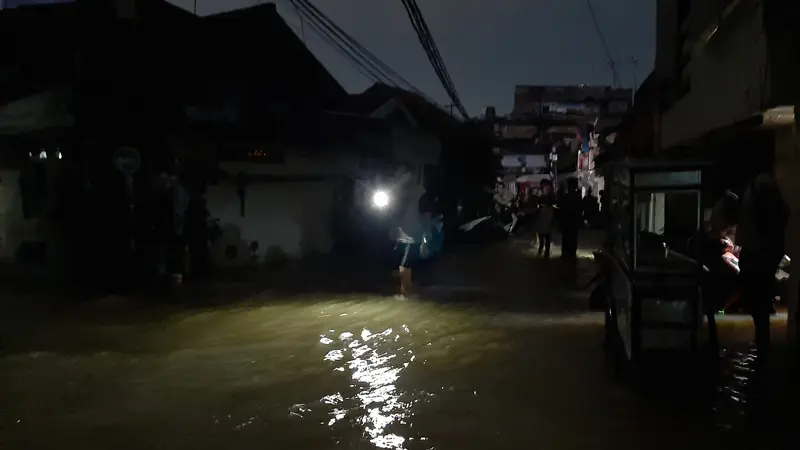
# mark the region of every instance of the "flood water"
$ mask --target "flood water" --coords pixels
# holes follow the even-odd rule
[[[431,287],[429,299],[401,300],[386,296],[316,294],[227,309],[179,312],[159,317],[129,319],[117,317],[53,319],[25,331],[21,322],[3,333],[4,354],[0,360],[0,448],[7,449],[285,449],[602,449],[712,448],[718,441],[719,417],[680,400],[649,399],[609,375],[602,350],[602,317],[570,307],[586,302],[564,292],[550,296],[566,304],[563,312],[514,311],[488,307],[482,302],[437,301],[436,287]],[[473,298],[491,295],[478,288],[449,286],[439,289]],[[716,408],[731,417],[730,405],[716,400]],[[532,292],[544,292],[543,281]]]

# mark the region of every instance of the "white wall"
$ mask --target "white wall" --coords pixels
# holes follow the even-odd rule
[[[335,198],[336,178],[347,177],[358,179],[371,176],[362,170],[369,157],[358,156],[358,152],[348,152],[347,148],[316,152],[305,152],[287,147],[284,163],[278,164],[261,164],[249,162],[221,162],[218,166],[232,178],[207,189],[206,197],[210,216],[219,218],[224,235],[212,249],[212,258],[219,265],[235,265],[246,263],[249,258],[248,244],[252,241],[259,241],[258,257],[262,259],[269,247],[280,247],[289,257],[300,258],[309,253],[328,253],[333,243],[330,227],[330,218]],[[441,151],[439,139],[414,129],[396,127],[392,129],[391,151],[393,161],[385,161],[390,164],[413,164],[421,174],[424,164],[438,164]],[[256,180],[259,176],[320,178],[320,181],[250,181],[246,189],[246,215],[241,218],[240,203],[235,178],[241,172]],[[238,258],[229,261],[225,256],[225,248],[230,244],[238,247]]]
[[[353,155],[337,151],[308,153],[304,153],[291,149],[285,149],[286,156],[283,163],[273,164],[261,164],[249,162],[221,162],[218,167],[233,177],[240,172],[250,174],[284,176],[342,175],[354,175],[358,173],[360,159]]]
[[[270,246],[280,247],[289,257],[299,258],[311,253],[326,253],[331,250],[332,242],[329,220],[334,198],[334,183],[321,181],[317,182],[286,182],[252,183],[246,189],[246,209],[244,218],[240,214],[240,203],[236,184],[227,183],[209,187],[206,196],[210,216],[219,218],[223,236],[212,249],[212,257],[215,263],[223,266],[247,263],[250,254],[248,247],[250,242],[258,240],[259,248],[257,253],[261,260]],[[225,249],[229,244],[238,247],[238,258],[232,261],[225,257]]]
[[[784,198],[790,208],[790,215],[785,234],[786,253],[794,260],[800,260],[800,178],[798,174],[800,170],[800,134],[787,127],[776,133],[776,177]],[[800,309],[798,304],[800,292],[800,283],[793,281],[790,285],[790,293],[788,305],[789,309],[789,338],[796,343],[800,337],[797,320]]]
[[[662,115],[661,144],[663,149],[698,136],[707,131],[734,123],[761,111],[762,100],[767,98],[766,69],[767,65],[766,48],[766,36],[763,29],[763,21],[760,6],[751,13],[734,22],[725,23],[707,43],[694,53],[689,64],[691,92]]]
[[[441,153],[441,142],[437,137],[415,130],[406,128],[394,127],[392,130],[393,135],[392,144],[393,145],[392,154],[396,161],[406,164],[431,164],[436,165],[439,161]]]
[[[289,257],[300,258],[309,253],[328,253],[332,246],[332,240],[329,219],[335,195],[335,177],[354,175],[358,169],[358,157],[337,152],[305,154],[288,148],[284,164],[262,164],[247,162],[220,162],[219,167],[229,174],[231,179],[221,181],[218,185],[209,186],[206,193],[207,207],[211,216],[219,219],[224,235],[212,249],[212,259],[219,265],[239,265],[247,262],[250,254],[248,246],[251,241],[259,241],[258,257],[262,259],[270,246],[280,247]],[[246,186],[246,204],[245,217],[241,217],[240,204],[235,177],[240,171],[255,179]],[[331,181],[256,181],[259,175],[282,177],[313,176],[330,177]],[[238,258],[232,261],[225,257],[225,248],[229,245],[238,246]]]

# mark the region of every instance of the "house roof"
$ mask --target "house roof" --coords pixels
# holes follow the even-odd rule
[[[344,89],[280,16],[274,3],[267,3],[203,17],[195,48],[200,51],[199,59],[205,59],[209,64],[202,69],[213,79],[257,79],[277,87],[271,97],[264,101],[286,100],[299,106],[308,105],[321,106],[327,109],[337,109],[347,98],[347,93]],[[236,65],[226,63],[235,61]]]
[[[443,133],[463,123],[439,107],[419,94],[381,83],[376,83],[361,93],[351,95],[348,107],[349,111],[354,113],[368,115],[373,113],[392,99],[399,100],[408,111],[421,128],[434,134]]]
[[[70,76],[74,73],[74,66],[68,63],[64,58],[76,39],[74,26],[67,26],[73,23],[78,11],[75,2],[64,4],[28,5],[0,10],[0,42],[2,46],[0,53],[0,105],[16,100],[56,85],[63,81],[63,77]],[[42,36],[57,36],[57,39],[49,39]],[[41,36],[30,40],[28,36]]]
[[[185,78],[190,85],[194,79],[196,91],[203,92],[203,83],[216,80],[258,80],[274,88],[268,97],[256,101],[264,103],[283,101],[301,107],[309,105],[337,110],[348,98],[347,92],[316,58],[280,16],[274,4],[270,3],[203,17],[196,16],[163,0],[137,0],[139,18],[149,21],[146,39],[139,39],[140,44],[146,47],[161,42],[159,53],[172,54],[170,65],[179,66],[181,74],[169,74],[173,78]],[[32,6],[0,11],[0,42],[17,42],[23,34],[58,35],[59,39],[24,40],[25,44],[5,48],[0,59],[0,104],[29,95],[47,87],[74,79],[74,51],[86,34],[74,33],[76,23],[93,18],[113,17],[113,4],[107,0],[83,0],[70,3]],[[108,27],[107,20],[94,22],[101,27]],[[36,58],[25,57],[36,53]]]
[[[112,39],[107,32],[123,29],[119,24],[110,20],[114,18],[113,2],[106,0],[76,0],[71,2],[26,5],[0,10],[0,42],[15,45],[4,45],[0,54],[0,104],[4,104],[70,81],[74,80],[76,51],[88,39],[96,40],[98,34],[107,40]],[[136,6],[139,17],[152,23],[162,24],[161,30],[168,25],[174,34],[175,27],[199,19],[194,15],[163,0],[137,0]]]
[[[218,124],[200,124],[190,125],[187,131],[205,136],[211,141],[223,146],[232,142],[254,145],[268,145],[287,146],[295,149],[314,152],[327,152],[337,148],[345,148],[352,153],[364,152],[374,156],[387,149],[391,138],[390,125],[386,121],[353,114],[324,112],[298,114],[289,114],[280,116],[266,122],[261,127]]]

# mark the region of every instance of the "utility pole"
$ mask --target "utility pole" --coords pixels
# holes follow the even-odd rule
[[[617,61],[612,59],[607,61],[612,73],[612,85],[614,88],[618,88],[620,83],[617,70]]]
[[[611,67],[614,74],[614,88],[623,87],[617,75],[617,69],[621,66],[630,64],[633,71],[632,75],[633,85],[633,91],[635,92],[638,87],[637,71],[639,62],[637,57],[629,57],[629,58],[617,60],[608,61],[609,66]]]
[[[454,116],[454,109],[456,105],[452,103],[444,105],[449,110],[449,114],[452,116]]]
[[[197,0],[194,0],[193,5],[193,11],[194,15],[197,15]]]

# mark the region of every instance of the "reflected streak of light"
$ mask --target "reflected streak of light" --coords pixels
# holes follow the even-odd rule
[[[353,339],[354,335],[349,332],[339,333],[339,339],[344,346],[340,349],[328,351],[323,359],[329,363],[345,359],[345,354],[349,351],[351,359],[334,371],[350,371],[355,383],[351,386],[360,390],[350,399],[346,399],[339,393],[329,395],[322,398],[321,403],[337,407],[331,410],[327,425],[332,426],[348,417],[348,412],[360,411],[360,416],[353,420],[362,426],[365,434],[373,445],[379,448],[395,450],[406,449],[406,438],[386,430],[394,423],[405,423],[413,402],[402,402],[395,383],[399,378],[401,373],[416,357],[411,350],[398,349],[387,351],[380,346],[387,343],[395,344],[400,338],[400,334],[394,334],[392,329],[388,328],[380,333],[373,333],[364,327],[359,335],[360,339]],[[358,408],[345,408],[344,404],[349,400],[357,400]],[[406,355],[406,361],[394,362],[399,355]],[[326,345],[334,341],[329,339],[321,340]],[[410,333],[408,327],[403,325],[403,332]]]
[[[325,355],[324,360],[327,361],[336,361],[340,360],[344,358],[344,353],[340,350],[331,350]]]
[[[340,393],[336,393],[338,394],[334,394],[326,396],[322,398],[323,403],[334,405],[341,403],[344,399]]]

